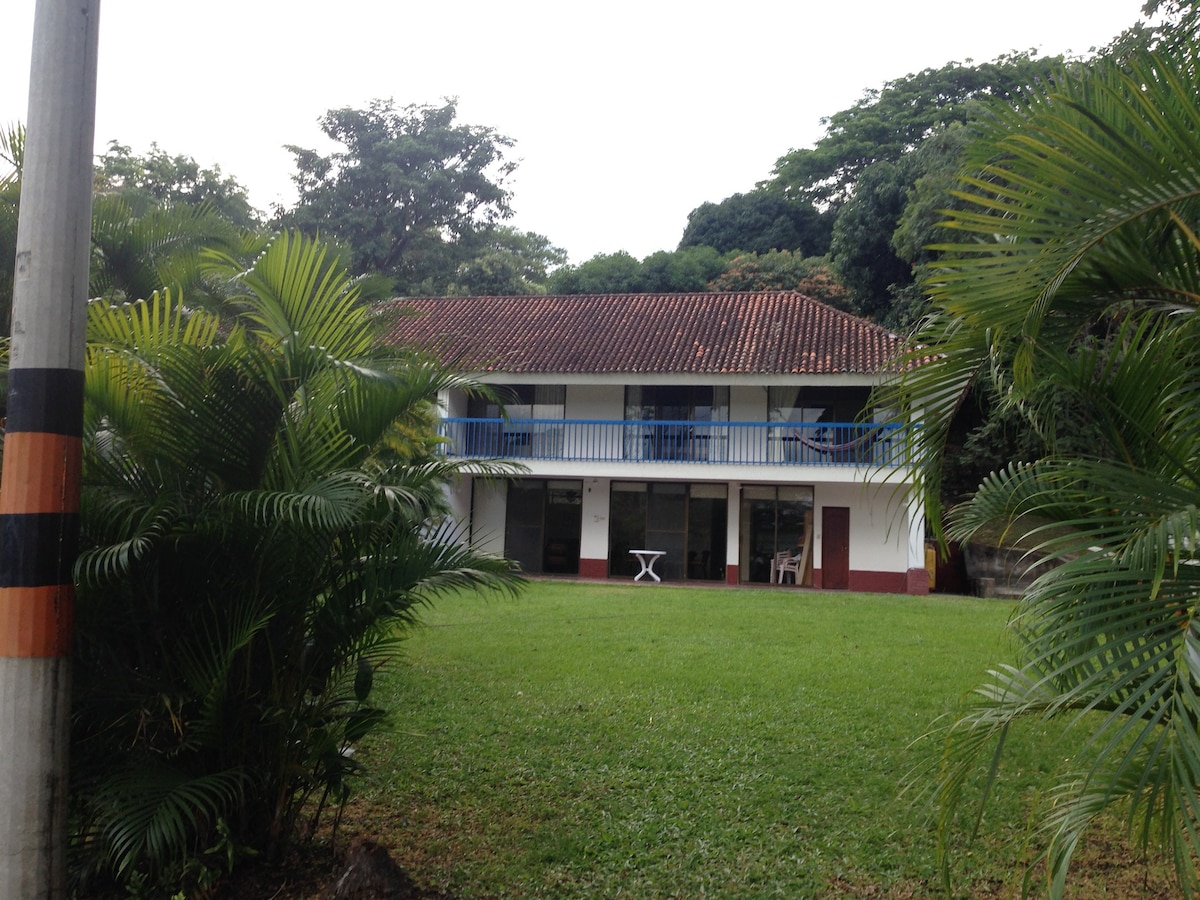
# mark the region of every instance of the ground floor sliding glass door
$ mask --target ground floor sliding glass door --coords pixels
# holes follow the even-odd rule
[[[505,554],[520,564],[524,571],[533,574],[579,574],[583,482],[575,480],[553,480],[523,479],[509,483],[505,516]]]
[[[780,581],[780,571],[775,567],[782,554],[797,561],[795,571],[785,573],[787,582],[812,585],[813,531],[813,489],[807,486],[746,485],[741,489],[739,571],[742,582],[772,583]]]
[[[633,549],[648,549],[665,551],[654,568],[666,580],[723,580],[725,572],[728,489],[724,484],[661,482],[613,482],[611,489],[609,545],[609,576],[632,576],[639,572],[639,562],[628,552]]]

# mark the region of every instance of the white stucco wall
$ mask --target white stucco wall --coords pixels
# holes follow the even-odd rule
[[[571,384],[566,386],[565,417],[569,419],[601,419],[618,420],[624,418],[624,387],[619,385],[589,385]]]
[[[471,479],[464,477],[451,481],[446,487],[446,497],[453,517],[463,526],[465,535],[465,528],[469,525],[471,510]]]
[[[610,498],[610,480],[606,478],[584,478],[581,515],[582,519],[582,531],[580,553],[581,559],[608,559],[608,549]]]
[[[474,487],[472,541],[480,549],[501,555],[504,551],[505,517],[505,502],[506,492],[504,483],[476,481]]]
[[[767,422],[767,389],[760,385],[733,385],[730,389],[730,405],[729,420],[735,422]]]
[[[450,417],[466,417],[468,400],[464,392],[457,391],[444,391],[439,395],[438,402],[443,415]]]
[[[862,571],[906,572],[910,565],[910,514],[900,502],[897,487],[856,484],[816,484],[814,490],[816,544],[814,552],[814,566],[822,567],[822,548],[823,507],[847,507],[850,512],[850,569]]]

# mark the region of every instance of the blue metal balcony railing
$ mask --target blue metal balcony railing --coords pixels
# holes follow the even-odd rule
[[[447,440],[450,455],[472,458],[604,462],[616,461],[739,464],[898,466],[906,463],[907,453],[901,425],[838,423],[771,423],[557,419],[518,419],[448,418],[441,421],[440,432]]]

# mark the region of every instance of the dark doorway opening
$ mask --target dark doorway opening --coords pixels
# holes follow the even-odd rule
[[[609,570],[610,576],[633,576],[639,572],[639,564],[629,551],[635,549],[663,550],[666,554],[659,560],[656,570],[665,580],[723,580],[725,573],[727,518],[727,487],[721,484],[613,482],[610,501]]]
[[[781,555],[805,559],[804,571],[796,573],[796,584],[811,584],[811,552],[804,554],[806,545],[811,551],[813,489],[807,486],[746,485],[742,488],[740,529],[739,570],[741,582],[770,583],[777,580],[776,561]]]
[[[509,484],[506,507],[505,552],[508,557],[519,563],[525,571],[534,574],[578,574],[582,515],[582,481],[569,481],[525,479]]]

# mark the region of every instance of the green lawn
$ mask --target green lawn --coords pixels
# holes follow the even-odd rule
[[[630,585],[599,585],[545,581],[532,583],[519,598],[450,598],[429,611],[404,645],[404,660],[379,674],[376,700],[398,711],[392,731],[363,748],[360,757],[372,773],[356,810],[355,825],[381,835],[414,877],[462,897],[574,897],[827,896],[833,893],[923,895],[934,884],[933,840],[920,802],[897,794],[906,774],[937,749],[934,742],[913,743],[972,686],[987,664],[1013,659],[1004,628],[1010,604],[976,599]],[[1016,734],[998,801],[985,821],[988,837],[955,863],[964,884],[1019,884],[1018,858],[997,842],[1021,843],[1030,799],[1057,750],[1045,734]]]

